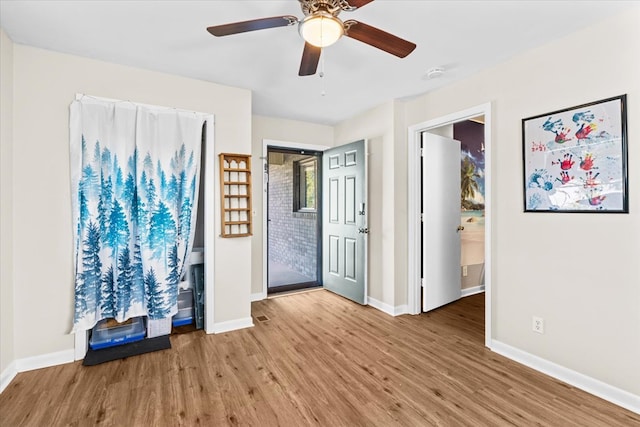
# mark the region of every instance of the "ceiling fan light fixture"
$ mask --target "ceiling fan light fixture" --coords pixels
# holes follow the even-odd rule
[[[317,47],[326,47],[331,45],[338,41],[344,34],[344,27],[342,21],[329,13],[323,12],[318,12],[304,18],[299,24],[299,33],[306,42]]]

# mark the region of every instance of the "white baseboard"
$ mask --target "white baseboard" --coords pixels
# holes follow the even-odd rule
[[[260,301],[266,299],[267,297],[266,293],[262,292],[258,292],[260,293],[254,293],[250,295],[250,300],[251,302]]]
[[[88,350],[88,331],[78,331],[74,333],[74,357],[76,361],[84,359],[85,356]]]
[[[75,353],[74,349],[67,350],[30,357],[16,360],[16,367],[18,372],[22,372],[70,363],[75,362]]]
[[[408,313],[408,308],[407,304],[394,307],[386,303],[380,301],[371,297],[367,297],[367,304],[389,315],[394,317],[399,315]]]
[[[402,304],[404,305],[396,306],[394,312],[394,316],[397,316],[410,313],[409,312],[409,309],[407,304]]]
[[[223,322],[215,323],[214,328],[214,333],[221,333],[228,332],[245,328],[254,327],[252,317],[228,321]]]
[[[50,367],[74,362],[74,349],[67,350],[15,360],[3,371],[0,377],[0,394],[8,386],[18,373],[38,369]]]
[[[5,389],[15,377],[18,373],[15,361],[12,361],[5,369],[0,376],[0,393],[2,393]]]
[[[587,392],[638,414],[640,414],[640,396],[636,395],[580,373],[559,365],[547,360],[524,351],[492,339],[491,346],[491,350],[508,358],[541,372]]]
[[[469,288],[462,289],[461,293],[461,297],[465,297],[473,295],[484,292],[485,290],[485,285],[479,285],[481,286],[477,286]]]

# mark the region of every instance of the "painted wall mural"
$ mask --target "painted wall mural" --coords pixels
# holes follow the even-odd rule
[[[485,183],[484,180],[485,165],[484,146],[484,124],[472,121],[466,121],[454,124],[454,139],[461,141],[461,207],[462,211],[484,211],[484,206]]]
[[[485,163],[484,140],[484,124],[473,121],[465,121],[453,124],[453,137],[461,142],[461,225],[465,228],[460,232],[461,238],[461,266],[468,266],[467,276],[462,277],[462,288],[482,285],[484,283],[483,270],[485,256],[484,252],[485,236],[484,228],[485,222]]]

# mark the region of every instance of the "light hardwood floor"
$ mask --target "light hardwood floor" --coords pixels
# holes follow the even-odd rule
[[[531,426],[640,426],[640,416],[490,352],[483,345],[484,312],[483,295],[472,296],[428,314],[393,318],[370,307],[362,307],[322,290],[253,302],[254,328],[217,335],[205,335],[202,331],[171,336],[173,348],[87,368],[75,363],[19,374],[0,396],[0,426],[219,426],[232,425],[255,426]]]

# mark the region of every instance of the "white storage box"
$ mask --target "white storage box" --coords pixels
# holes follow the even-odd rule
[[[163,319],[147,319],[147,337],[152,338],[160,336],[167,335],[171,333],[172,322],[172,318],[165,318]]]

